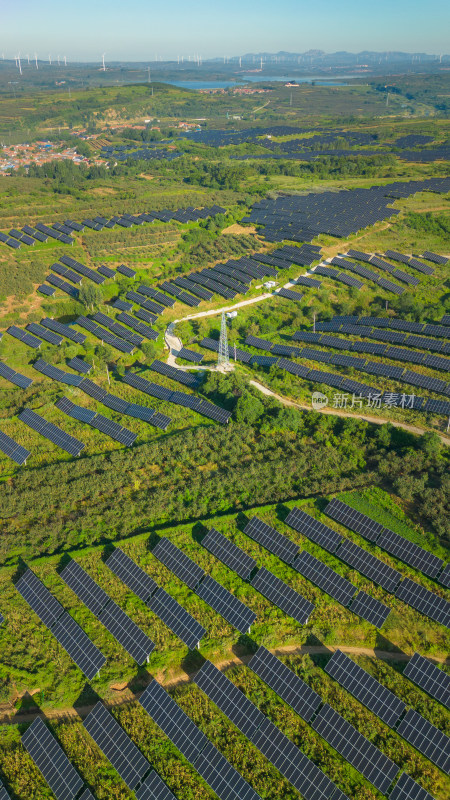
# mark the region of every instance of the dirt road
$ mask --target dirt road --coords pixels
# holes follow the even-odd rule
[[[412,654],[400,652],[383,651],[369,648],[340,645],[326,646],[291,645],[275,648],[270,651],[278,656],[289,655],[304,655],[331,654],[338,649],[347,654],[356,656],[361,655],[386,661],[403,662],[410,660]],[[46,709],[44,716],[48,719],[66,721],[75,721],[86,717],[94,706],[81,706],[83,707],[60,709]],[[16,713],[16,709],[0,706],[0,724],[12,724],[31,723],[35,717],[42,716],[38,710],[34,709],[28,713]],[[154,676],[164,687],[171,687],[191,682],[196,672],[188,674],[182,670],[168,678],[162,675],[149,676],[149,682]],[[119,706],[133,701],[140,696],[145,687],[140,692],[133,692],[126,686],[117,689],[117,695],[112,703],[108,703],[109,707]],[[251,653],[239,656],[231,652],[229,657],[215,663],[216,667],[223,671],[232,666],[248,663],[251,657]],[[450,658],[434,657],[430,660],[436,663],[450,664]]]

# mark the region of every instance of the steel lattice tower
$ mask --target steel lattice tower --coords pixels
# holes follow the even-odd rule
[[[221,320],[221,329],[219,342],[218,363],[219,366],[228,366],[230,362],[229,357],[227,334],[226,320],[225,316],[225,312],[223,310]]]

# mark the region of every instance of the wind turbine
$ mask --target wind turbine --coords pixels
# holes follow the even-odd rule
[[[27,62],[29,66],[30,63],[30,58],[28,53],[27,55]]]
[[[19,70],[19,74],[22,75],[22,69],[21,67],[20,52],[17,57],[18,67]]]
[[[52,64],[51,56],[49,53],[49,66],[53,65]]]
[[[35,52],[35,60],[36,70],[38,70],[38,62],[37,55]]]
[[[64,56],[64,65],[67,66],[67,58],[68,57]]]
[[[57,59],[57,63],[59,67],[60,65],[60,55],[58,54]]]
[[[102,54],[102,66],[101,71],[105,72],[106,71],[105,60],[105,54],[106,53]]]

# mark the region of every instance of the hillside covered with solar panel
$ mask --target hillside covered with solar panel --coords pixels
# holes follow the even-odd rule
[[[450,191],[445,54],[437,62],[391,53],[382,62],[362,52],[363,67],[311,51],[306,61],[284,54],[269,73],[265,56],[174,63],[88,65],[0,60],[0,800],[447,800],[450,793],[450,485]]]

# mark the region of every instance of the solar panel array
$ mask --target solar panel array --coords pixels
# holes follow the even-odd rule
[[[398,733],[444,772],[448,774],[450,770],[450,738],[443,733],[413,709],[409,709],[406,714],[400,722],[397,729]]]
[[[381,684],[374,677],[338,649],[328,662],[325,668],[326,672],[385,723],[393,728],[407,708],[405,703]]]
[[[294,560],[300,548],[293,542],[257,517],[253,517],[247,524],[244,529],[244,533],[284,561],[289,564]]]
[[[20,341],[24,344],[31,348],[35,349],[39,349],[42,343],[42,341],[26,332],[14,325],[7,328],[6,333]]]
[[[311,724],[314,729],[336,750],[382,793],[386,794],[389,788],[399,771],[398,765],[385,755],[374,745],[359,732],[328,704],[324,704]]]
[[[54,424],[49,422],[30,409],[26,408],[17,417],[29,427],[68,453],[73,456],[79,456],[85,446],[82,442],[66,433]]]
[[[206,632],[203,626],[184,609],[176,600],[163,589],[159,587],[153,579],[120,549],[116,548],[107,560],[106,564],[149,608],[154,613],[191,649],[196,647]]]
[[[187,556],[184,552],[177,547],[168,539],[164,537],[158,541],[151,553],[192,590],[195,590],[205,574],[204,570]]]
[[[21,737],[21,742],[46,780],[58,800],[74,800],[83,786],[83,781],[69,760],[58,742],[50,732],[43,720],[37,717]]]
[[[396,557],[430,577],[440,580],[440,575],[445,569],[443,560],[412,542],[386,528],[366,515],[357,511],[336,498],[332,499],[325,509],[325,513],[352,530],[359,533],[367,539]],[[400,573],[391,572],[392,581],[397,577],[400,581]],[[393,590],[393,586],[388,591]]]
[[[352,601],[350,607],[351,611],[372,624],[377,628],[381,628],[384,624],[390,612],[390,608],[385,605],[378,600],[369,595],[365,591],[360,591]]]
[[[123,378],[124,382],[149,395],[159,399],[189,408],[208,418],[226,425],[231,417],[231,412],[194,395],[172,390],[149,381],[134,373],[126,372]]]
[[[103,343],[108,344],[123,353],[132,354],[135,347],[132,343],[121,338],[113,334],[108,330],[93,322],[85,316],[82,315],[77,318],[73,324],[76,324],[91,333]]]
[[[251,574],[257,567],[255,560],[249,556],[240,548],[212,527],[203,538],[201,544],[210,552],[232,570],[245,580],[249,579]]]
[[[148,777],[143,782],[135,791],[137,800],[176,800],[175,795],[170,791],[166,785],[155,771],[152,771]]]
[[[61,572],[60,576],[78,597],[134,659],[141,665],[145,662],[155,647],[154,643],[136,624],[108,595],[76,561],[71,560]]]
[[[34,382],[29,378],[17,372],[4,363],[0,361],[0,376],[17,386],[23,389],[27,389]]]
[[[343,605],[347,607],[358,589],[352,583],[337,573],[330,567],[306,551],[302,551],[297,557],[292,565],[294,569]]]
[[[422,787],[413,780],[410,776],[403,772],[390,794],[390,800],[434,800],[432,796]]]
[[[90,712],[83,722],[84,727],[113,766],[130,790],[134,790],[141,782],[146,774],[151,768],[150,764],[138,748],[103,704],[100,700]]]
[[[249,662],[248,666],[305,721],[309,722],[322,703],[320,696],[289,668],[268,650],[264,646],[260,646]]]
[[[406,577],[396,590],[396,597],[431,619],[444,625],[445,627],[450,628],[450,602],[441,597],[410,579]]]
[[[306,624],[314,608],[314,604],[307,600],[301,595],[268,570],[262,567],[258,571],[252,580],[251,585],[285,613],[293,618],[301,624]]]
[[[64,337],[78,344],[83,344],[86,339],[85,335],[73,330],[70,326],[64,324],[50,318],[43,318],[40,322],[40,324],[48,329],[60,334]]]
[[[78,406],[65,397],[61,397],[55,404],[58,409],[67,415],[79,421],[87,423],[100,432],[105,434],[114,440],[126,446],[132,446],[138,435],[124,427],[104,416],[84,407]]]
[[[24,464],[29,456],[31,452],[17,443],[2,431],[0,431],[0,451],[20,466]]]
[[[200,670],[195,674],[194,681],[219,708],[236,726],[249,739],[265,719],[264,715],[246,696],[243,692],[239,689],[215,666],[209,661],[205,661]]]
[[[85,633],[29,568],[16,583],[15,587],[37,615],[68,653],[88,679],[92,679],[106,662],[105,656],[98,650]]]
[[[332,783],[277,727],[265,717],[257,707],[222,673],[208,660],[194,678],[196,683],[218,707],[261,751],[302,794],[306,798],[335,796],[336,787]],[[272,742],[272,747],[269,746],[269,737]]]
[[[208,574],[198,585],[196,589],[198,596],[233,626],[242,633],[247,633],[254,622],[257,615],[236,597],[224,587],[216,581]]]
[[[403,674],[440,703],[450,709],[450,676],[435,665],[428,659],[416,652],[410,660],[403,672]]]

